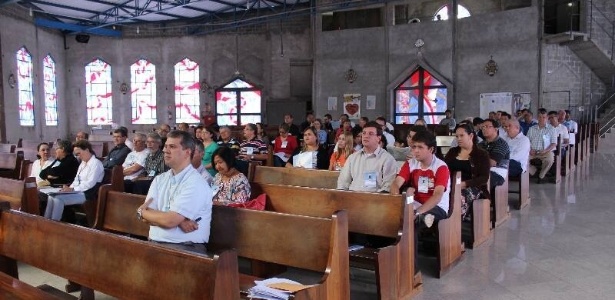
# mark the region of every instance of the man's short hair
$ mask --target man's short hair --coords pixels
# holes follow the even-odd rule
[[[219,128],[219,132],[223,131],[224,130],[228,130],[230,132],[231,130],[229,126],[222,126]]]
[[[182,149],[190,149],[190,159],[192,159],[194,154],[195,146],[195,141],[191,134],[187,132],[178,130],[174,130],[170,132],[169,132],[167,136],[167,138],[180,138],[180,144],[182,147]]]
[[[332,115],[330,114],[325,114],[324,117],[331,119],[332,119]]]
[[[204,153],[204,147],[203,143],[196,141],[195,142],[195,151],[198,150],[199,150],[199,151]]]
[[[144,133],[140,132],[138,132],[134,134],[134,137],[136,137],[145,142],[147,137]]]
[[[154,140],[158,143],[160,143],[162,142],[162,138],[161,137],[158,133],[155,132],[151,132],[147,134],[147,138],[149,138]]]
[[[515,126],[516,128],[520,128],[520,124],[518,120],[516,119],[511,119],[508,123],[509,128],[511,126]]]
[[[486,119],[483,121],[483,125],[486,122],[490,122],[491,124],[494,128],[500,128],[501,125],[500,124],[497,120],[493,119]]]
[[[451,113],[453,112],[449,109],[447,109],[446,108],[445,113]]]
[[[429,148],[433,148],[432,153],[434,153],[436,149],[437,145],[437,143],[436,138],[434,134],[426,130],[417,132],[416,133],[412,138],[411,141],[416,143],[417,142],[423,143]]]
[[[123,137],[127,137],[128,133],[128,131],[126,127],[121,127],[116,129],[112,132],[114,133],[118,133]]]
[[[386,125],[386,119],[384,117],[380,116],[376,118],[376,121],[381,121],[385,122]]]
[[[84,135],[84,137],[86,140],[89,139],[89,134],[87,132],[83,131],[80,131],[76,134],[83,133]]]
[[[411,126],[409,131],[417,133],[418,132],[423,131],[427,131],[427,128],[425,126],[417,125],[413,125]]]
[[[547,114],[547,110],[544,108],[539,108],[538,110],[538,114]]]
[[[485,120],[479,117],[475,117],[474,119],[473,117],[472,124],[475,126],[477,126],[483,123],[484,121]]]
[[[502,116],[506,117],[510,119],[513,117],[508,113],[506,112],[502,112],[501,115]]]
[[[374,121],[371,121],[367,122],[363,129],[368,128],[375,128],[376,130],[377,136],[382,136],[383,133],[381,125],[380,125]]]
[[[367,117],[361,117],[360,119],[366,122],[366,123],[369,122],[369,118]]]
[[[66,140],[62,140],[57,143],[57,148],[61,148],[62,149],[68,154],[72,154],[73,150],[73,146],[71,142]]]
[[[571,111],[569,110],[564,110],[566,114],[571,114]]]
[[[256,125],[252,123],[249,123],[245,125],[245,127],[249,127],[248,128],[256,133],[258,128],[257,127]]]
[[[548,114],[550,116],[554,115],[558,115],[558,112],[553,110],[554,111],[549,111]]]

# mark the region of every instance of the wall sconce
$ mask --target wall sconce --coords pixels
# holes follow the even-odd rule
[[[16,80],[14,74],[11,73],[8,77],[8,83],[10,87],[10,88],[14,88],[16,84]]]
[[[128,83],[122,83],[120,86],[120,90],[122,94],[126,94],[128,92],[129,88],[127,84]]]
[[[357,72],[353,69],[351,68],[347,70],[344,75],[345,80],[349,82],[350,83],[352,83],[357,80],[358,76]]]
[[[490,76],[494,76],[497,73],[498,69],[497,63],[494,61],[492,55],[490,59],[488,62],[487,62],[484,69],[486,73]]]

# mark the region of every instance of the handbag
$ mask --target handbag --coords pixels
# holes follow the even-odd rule
[[[266,200],[266,196],[265,192],[254,199],[247,201],[243,203],[233,203],[226,206],[230,206],[228,207],[242,208],[256,210],[264,210],[265,208]]]

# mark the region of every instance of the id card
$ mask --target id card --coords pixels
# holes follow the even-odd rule
[[[369,188],[376,188],[377,186],[377,172],[373,171],[371,172],[365,172],[364,175],[364,187]]]
[[[252,147],[246,147],[246,154],[248,155],[252,155],[254,152],[254,148]]]
[[[149,177],[154,177],[156,172],[155,170],[150,170],[150,172],[148,174]]]
[[[281,148],[287,148],[288,141],[287,143],[287,141],[283,141],[281,144]]]
[[[419,176],[418,183],[418,187],[417,191],[420,193],[428,193],[429,187],[429,177],[423,176]]]

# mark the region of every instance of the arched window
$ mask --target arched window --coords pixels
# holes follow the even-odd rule
[[[216,103],[217,121],[219,125],[244,125],[248,123],[254,123],[261,122],[261,90],[255,87],[254,85],[239,78],[235,78],[216,91]]]
[[[447,108],[447,87],[426,70],[419,67],[401,84],[395,88],[395,124],[414,124],[417,118],[421,117],[429,124],[438,124],[445,117],[444,113]]]
[[[111,66],[100,59],[96,59],[85,66],[86,87],[87,119],[88,125],[104,125],[112,123],[112,91]]]
[[[47,55],[43,60],[44,89],[45,99],[44,97],[45,113],[45,121],[47,126],[58,126],[57,101],[56,73],[56,67],[55,62],[51,56],[52,55]]]
[[[450,8],[450,4],[449,4],[442,6],[436,13],[433,18],[434,21],[444,20],[448,20],[449,18],[449,14],[452,13],[452,9]],[[467,8],[463,6],[458,4],[458,19],[460,19],[468,17],[471,15]]]
[[[199,65],[195,62],[187,58],[186,58],[175,65],[175,96],[176,118],[176,123],[181,123],[183,122],[191,124],[200,123],[200,116],[199,109],[200,105],[199,94],[200,90],[199,75]]]
[[[131,118],[132,124],[157,124],[156,109],[156,72],[155,65],[145,59],[141,59],[131,65],[131,104],[132,116]]]
[[[32,57],[26,48],[24,46],[16,52],[17,69],[17,80],[19,96],[18,95],[19,116],[20,126],[34,126],[34,109],[33,86],[33,68]]]

